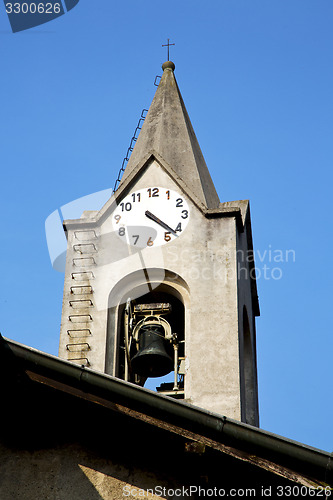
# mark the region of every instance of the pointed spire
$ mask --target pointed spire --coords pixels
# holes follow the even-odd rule
[[[194,195],[208,208],[216,208],[219,204],[219,199],[194,132],[180,92],[174,74],[175,64],[171,61],[167,61],[162,65],[163,75],[134,148],[123,176],[123,180],[127,177],[140,161],[151,151],[156,151],[172,168],[191,190]]]

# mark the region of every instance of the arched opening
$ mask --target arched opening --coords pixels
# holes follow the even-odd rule
[[[165,270],[161,281],[160,270],[148,270],[143,278],[142,274],[132,273],[131,279],[126,278],[117,284],[115,288],[111,293],[109,303],[106,372],[120,378],[177,398],[184,398],[185,352],[185,300],[182,292],[186,292],[186,283],[177,275]],[[146,281],[148,273],[150,280]]]
[[[255,362],[253,352],[250,326],[246,308],[244,305],[243,312],[243,369],[245,408],[245,422],[256,426],[256,403],[255,368]]]

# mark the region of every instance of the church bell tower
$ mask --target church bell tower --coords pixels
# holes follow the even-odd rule
[[[253,425],[258,425],[258,410],[255,317],[259,312],[253,255],[249,201],[220,202],[194,132],[174,75],[175,64],[168,60],[163,66],[163,75],[118,188],[99,212],[84,212],[81,219],[64,221],[68,242],[59,355],[63,358],[139,385],[144,385],[148,379],[170,374],[171,379],[156,388],[160,393]]]

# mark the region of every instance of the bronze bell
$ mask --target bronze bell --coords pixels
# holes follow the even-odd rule
[[[164,329],[162,325],[156,324],[146,324],[139,329],[139,351],[131,360],[131,364],[133,372],[144,377],[159,377],[168,374],[173,368],[173,360],[167,352],[166,348],[167,342],[164,337]]]

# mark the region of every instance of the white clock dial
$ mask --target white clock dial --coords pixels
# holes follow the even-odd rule
[[[190,215],[190,211],[184,196],[171,189],[158,187],[148,187],[133,192],[127,195],[118,205],[112,217],[113,225],[113,229],[122,240],[128,244],[140,248],[160,246],[173,241],[181,235],[185,229],[188,223]]]

